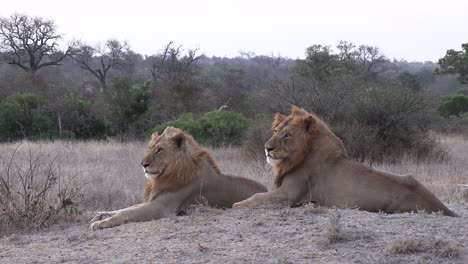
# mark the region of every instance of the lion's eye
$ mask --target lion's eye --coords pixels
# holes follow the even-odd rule
[[[156,152],[156,153],[160,153],[162,150],[162,148],[158,148]]]
[[[290,138],[291,136],[291,134],[287,133],[284,135],[284,138]]]

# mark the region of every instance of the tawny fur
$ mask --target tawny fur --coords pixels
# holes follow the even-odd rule
[[[308,202],[314,202],[321,205],[345,208],[358,208],[370,211],[383,211],[388,213],[421,211],[432,212],[441,212],[445,215],[456,216],[432,193],[412,176],[403,176],[377,170],[349,159],[345,148],[342,142],[329,128],[326,124],[315,115],[297,107],[293,106],[291,115],[287,116],[277,114],[272,124],[273,136],[266,142],[265,147],[269,162],[272,166],[276,174],[275,183],[275,189],[270,192],[258,194],[244,201],[234,204],[234,208],[250,207],[269,202],[287,202],[293,205]]]
[[[266,187],[255,181],[241,177],[222,174],[207,150],[199,145],[191,136],[176,128],[168,127],[161,136],[154,134],[149,144],[149,151],[142,161],[145,172],[153,178],[145,185],[142,203],[131,207],[115,211],[99,213],[92,221],[91,228],[93,230],[111,227],[130,222],[147,221],[169,216],[184,210],[192,204],[198,204],[205,201],[211,206],[225,208],[229,208],[236,202],[241,201],[257,193],[267,191]],[[111,217],[103,220],[105,216]]]

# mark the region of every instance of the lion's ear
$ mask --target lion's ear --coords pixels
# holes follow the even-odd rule
[[[311,132],[312,132],[313,125],[314,125],[316,121],[314,117],[311,115],[309,115],[303,118],[304,122],[305,130],[310,133]]]
[[[287,118],[287,116],[277,113],[274,118],[274,120],[272,124],[272,129],[275,129],[283,120]]]
[[[179,132],[170,138],[170,140],[174,142],[175,145],[180,148],[184,146],[186,141],[186,137],[185,134]]]
[[[292,115],[303,116],[307,114],[307,112],[305,110],[294,105],[292,105],[291,113]]]
[[[154,132],[151,137],[151,141],[156,141],[157,140],[159,136],[157,132]]]
[[[150,147],[155,143],[158,138],[159,137],[157,132],[154,132],[151,136],[151,138],[149,142],[148,143],[148,147]]]

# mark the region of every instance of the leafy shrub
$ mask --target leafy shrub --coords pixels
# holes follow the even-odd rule
[[[46,105],[46,101],[37,95],[30,93],[17,93],[10,96],[0,103],[0,141],[14,140],[24,138],[34,137],[35,138],[51,138],[58,134],[52,119],[43,112]]]
[[[376,157],[379,151],[376,145],[377,145],[375,141],[377,140],[376,130],[371,127],[367,126],[355,121],[351,123],[345,123],[339,122],[334,124],[332,128],[333,132],[341,139],[342,139],[346,147],[349,156],[357,160],[362,162],[371,157]]]
[[[438,107],[438,110],[441,115],[445,117],[453,116],[457,116],[458,117],[462,114],[468,112],[468,96],[461,94],[456,94],[458,95],[444,96],[441,98],[442,100]]]
[[[438,132],[441,133],[457,134],[465,136],[463,137],[467,139],[468,139],[468,113],[463,113],[465,114],[462,114],[458,117],[454,116],[450,116],[448,119],[444,118],[443,118],[434,124],[433,129]]]
[[[240,145],[250,124],[251,121],[240,114],[229,111],[214,111],[206,114],[199,119],[195,120],[192,113],[186,113],[182,115],[176,120],[166,122],[154,127],[153,132],[162,133],[166,127],[171,126],[179,128],[192,135],[199,143],[216,147],[227,145]]]
[[[468,88],[465,88],[457,90],[456,94],[460,94],[463,95],[468,96]]]
[[[107,91],[106,98],[107,102],[109,105],[111,113],[110,119],[114,132],[122,137],[130,132],[137,134],[146,130],[149,129],[147,120],[145,120],[151,97],[151,94],[149,90],[150,86],[150,82],[146,82],[142,85],[136,86],[133,85],[133,80],[128,77],[120,77],[118,78],[114,78],[112,82],[112,88]]]
[[[63,99],[68,108],[63,119],[63,125],[66,130],[62,132],[62,138],[94,139],[102,139],[109,133],[109,129],[104,120],[99,118],[96,114],[92,112],[92,106],[91,102],[78,98],[72,94],[68,94]]]
[[[358,152],[363,154],[372,161],[380,162],[385,161],[396,162],[404,156],[410,156],[417,160],[440,160],[446,158],[446,153],[441,145],[440,146],[435,138],[428,133],[428,113],[431,107],[431,103],[432,97],[423,91],[417,93],[412,88],[390,85],[386,87],[378,87],[366,90],[356,102],[354,114],[356,117],[346,123],[352,126],[354,122],[358,122],[363,130],[360,139],[356,138],[353,140],[362,140],[367,141]],[[345,140],[345,144],[354,144],[349,140]],[[355,153],[351,152],[351,156],[356,158]],[[348,130],[353,134],[353,127]]]
[[[214,111],[206,114],[199,120],[202,133],[200,136],[201,141],[212,146],[231,145],[240,145],[250,124],[250,120],[249,120],[240,114],[229,111]]]
[[[179,128],[190,134],[194,137],[198,139],[200,135],[199,134],[201,130],[199,127],[199,122],[195,120],[194,121],[193,113],[183,113],[178,119],[166,122],[163,123],[153,128],[153,132],[158,132],[158,134],[162,134],[166,127],[170,126]]]

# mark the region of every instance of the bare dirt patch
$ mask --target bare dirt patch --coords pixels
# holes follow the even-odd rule
[[[389,215],[356,210],[330,209],[318,213],[307,207],[291,208],[287,207],[261,208],[242,210],[224,210],[204,208],[189,215],[163,219],[142,223],[132,223],[114,228],[90,232],[87,221],[71,223],[63,226],[57,226],[32,234],[3,238],[0,242],[0,262],[5,263],[186,263],[383,263],[467,263],[467,245],[468,208],[465,204],[449,207],[463,216],[457,218],[428,214],[397,214]],[[340,234],[339,239],[327,229],[330,224],[330,219],[335,219],[339,213]]]

